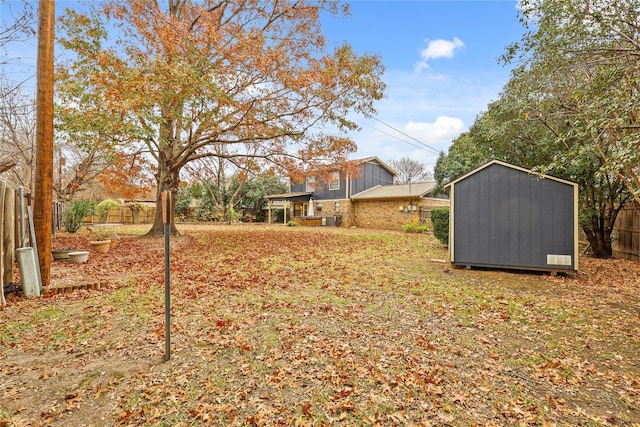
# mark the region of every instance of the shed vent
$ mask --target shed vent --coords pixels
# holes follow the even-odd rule
[[[547,264],[550,265],[554,265],[571,266],[571,255],[565,255],[547,254]]]

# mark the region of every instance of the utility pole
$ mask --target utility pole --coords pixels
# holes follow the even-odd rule
[[[55,0],[39,0],[38,15],[37,89],[36,100],[36,172],[34,190],[34,228],[36,239],[41,277],[43,286],[48,286],[50,282],[52,215],[53,153],[53,99],[54,65],[54,30]]]

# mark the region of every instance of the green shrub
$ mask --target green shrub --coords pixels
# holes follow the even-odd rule
[[[100,216],[100,222],[108,222],[109,211],[114,208],[118,208],[121,206],[119,202],[115,200],[111,199],[106,199],[98,203],[95,207],[95,213]]]
[[[194,198],[188,188],[180,187],[177,194],[175,210],[176,217],[180,221],[194,220],[195,218],[194,210],[191,206],[192,201]]]
[[[291,227],[295,227],[300,225],[300,224],[294,221],[288,221],[286,225]]]
[[[64,228],[70,233],[75,233],[82,225],[83,218],[93,214],[96,204],[94,200],[77,200],[66,206],[64,213]]]
[[[449,207],[436,207],[431,210],[430,217],[433,228],[434,235],[439,241],[445,245],[449,244]]]
[[[407,233],[425,233],[429,231],[429,228],[427,224],[421,224],[416,221],[411,221],[403,225],[403,230]]]

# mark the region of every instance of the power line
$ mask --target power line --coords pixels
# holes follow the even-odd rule
[[[373,119],[384,125],[405,136],[418,143],[422,146],[417,148],[421,148],[425,147],[435,153],[439,155],[440,151],[433,147],[398,129],[375,117],[370,117]],[[389,134],[377,129],[381,132],[394,137],[398,139],[415,147],[415,145],[395,136]]]
[[[428,151],[425,147],[421,146],[415,144],[390,133],[386,132],[366,123],[359,123],[361,124],[369,127],[381,133],[391,137],[399,140],[416,148]]]

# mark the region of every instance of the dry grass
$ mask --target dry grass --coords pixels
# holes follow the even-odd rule
[[[494,271],[451,270],[428,260],[444,257],[444,249],[431,236],[362,230],[245,225],[182,227],[185,236],[172,240],[172,359],[164,363],[163,240],[128,237],[126,228],[118,248],[105,255],[92,254],[88,264],[53,263],[52,276],[56,281],[101,283],[101,289],[27,300],[13,298],[0,315],[0,425],[17,425],[567,425],[637,425],[640,415],[640,276],[637,262],[582,259],[583,271],[575,278]],[[84,245],[86,236],[60,236],[53,245]]]

